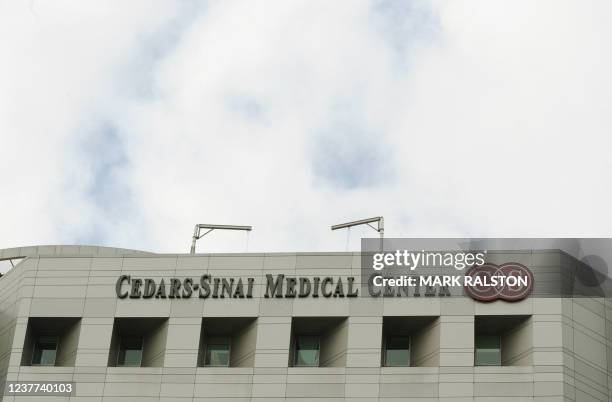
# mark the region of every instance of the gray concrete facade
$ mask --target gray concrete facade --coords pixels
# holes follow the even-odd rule
[[[0,258],[25,257],[0,280],[0,381],[72,381],[77,384],[75,396],[44,398],[55,401],[212,401],[235,402],[258,401],[394,402],[405,401],[612,401],[612,304],[605,298],[528,298],[514,304],[501,301],[483,303],[467,298],[454,297],[414,298],[325,297],[263,298],[265,275],[282,273],[289,276],[360,277],[360,253],[180,254],[154,254],[121,249],[69,246],[43,246],[0,251]],[[215,277],[254,277],[253,298],[117,298],[115,287],[119,276],[160,279],[198,277],[205,274]],[[527,318],[509,332],[502,358],[504,366],[474,367],[474,325],[479,316],[522,316]],[[416,353],[414,367],[380,367],[384,317],[433,317],[417,328],[412,338]],[[111,361],[117,318],[160,318],[148,333],[143,361],[146,367],[113,367]],[[336,318],[321,344],[321,367],[290,367],[292,321],[295,332],[296,318]],[[64,345],[58,352],[59,366],[30,366],[25,357],[33,319],[68,319]],[[231,367],[198,367],[205,319],[233,319],[237,329],[233,333]],[[558,261],[560,256],[523,254],[520,262],[528,266]],[[3,401],[44,400],[39,397],[4,396]]]

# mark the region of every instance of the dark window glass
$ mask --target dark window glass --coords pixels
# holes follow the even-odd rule
[[[500,336],[492,335],[477,335],[475,339],[475,365],[480,366],[501,366],[501,341]]]
[[[120,339],[119,351],[118,354],[117,366],[140,366],[142,361],[143,341],[142,337],[133,337],[125,336]]]
[[[295,360],[294,365],[297,366],[315,366],[315,367],[319,365],[319,336],[299,336],[296,338],[295,353]]]
[[[385,366],[410,366],[410,336],[388,336],[386,339],[384,360]]]
[[[230,339],[226,337],[214,337],[207,340],[205,358],[204,366],[229,366],[230,360]]]
[[[57,352],[58,338],[55,336],[39,336],[35,341],[33,354],[32,365],[55,365],[56,356]]]

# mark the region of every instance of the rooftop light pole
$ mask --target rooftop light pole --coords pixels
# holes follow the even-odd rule
[[[379,232],[381,240],[384,238],[384,218],[381,216],[377,217],[374,217],[355,221],[344,223],[339,224],[331,226],[331,231],[339,229],[348,228],[353,226],[366,225]],[[378,224],[376,228],[370,224],[375,222]]]
[[[195,254],[196,241],[216,229],[223,230],[229,230],[252,231],[252,226],[225,225],[207,224],[196,224],[195,227],[191,245],[190,254]],[[202,229],[207,229],[204,233],[200,233]]]

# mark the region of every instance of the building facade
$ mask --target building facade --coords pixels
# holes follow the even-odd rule
[[[225,401],[327,401],[612,401],[612,310],[608,298],[530,297],[512,303],[504,301],[482,302],[466,297],[371,297],[363,294],[360,253],[172,254],[155,254],[123,249],[77,246],[41,246],[0,250],[0,259],[15,261],[16,265],[0,279],[0,381],[6,384],[36,382],[72,383],[75,388],[69,395],[37,396],[4,392],[3,401]],[[562,252],[546,251],[517,253],[507,257],[528,267],[564,266],[572,263]]]

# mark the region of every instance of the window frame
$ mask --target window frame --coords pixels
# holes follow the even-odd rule
[[[383,367],[412,367],[412,335],[405,335],[386,334],[383,340],[383,352],[382,363]],[[402,338],[408,338],[408,365],[389,365],[387,361],[387,356],[388,344],[389,338],[393,337]]]
[[[483,334],[479,335],[474,335],[474,367],[498,367],[502,366],[502,335],[488,335]],[[499,358],[497,364],[482,364],[477,361],[478,350],[483,348],[477,348],[477,339],[480,337],[494,337],[498,339],[499,343],[499,354],[498,352]]]
[[[231,367],[232,343],[232,336],[221,336],[217,336],[207,337],[205,340],[203,358],[202,367]],[[220,339],[222,338],[227,340],[228,352],[228,360],[226,365],[207,364],[207,360],[209,348],[210,345],[220,345],[220,343],[210,342],[209,339]]]
[[[117,352],[117,356],[116,367],[142,367],[142,363],[144,352],[145,341],[144,336],[119,335],[119,340]],[[119,358],[121,354],[122,346],[125,338],[139,338],[141,341],[140,354],[140,358],[138,364],[132,365],[130,364],[128,365],[124,363],[120,364]]]
[[[294,341],[294,346],[293,367],[320,367],[321,340],[321,335],[296,335]],[[317,346],[316,363],[313,365],[299,364],[298,361],[299,349],[298,347],[300,338],[304,338],[306,337],[311,338],[315,338],[317,341]]]
[[[59,347],[59,336],[55,335],[39,335],[34,338],[32,353],[31,366],[55,366],[57,361],[57,355]],[[55,339],[55,350],[54,348],[55,356],[52,364],[44,364],[39,362],[37,363],[34,361],[36,357],[36,353],[38,349],[37,346],[41,338],[51,338]],[[42,359],[42,352],[41,354],[41,361]]]

